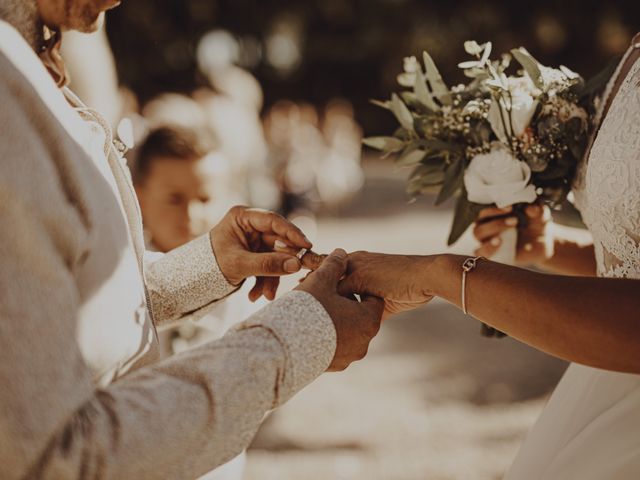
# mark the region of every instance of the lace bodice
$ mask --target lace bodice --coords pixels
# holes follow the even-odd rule
[[[581,211],[583,219],[593,235],[598,273],[601,277],[631,278],[640,279],[640,59],[633,65],[613,100],[594,140],[588,157],[579,170],[574,190],[576,205]],[[616,74],[610,84],[602,102],[604,106],[615,82]]]

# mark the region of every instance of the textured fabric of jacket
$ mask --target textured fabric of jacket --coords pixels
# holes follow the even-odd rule
[[[208,235],[167,254],[153,257],[145,254],[140,213],[126,166],[114,146],[110,131],[97,114],[84,106],[70,93],[58,89],[33,51],[14,28],[0,20],[0,386],[0,478],[111,479],[193,479],[234,457],[248,445],[266,412],[285,401],[326,369],[335,351],[336,333],[328,314],[312,296],[298,291],[285,295],[216,341],[159,363],[153,361],[157,344],[155,328],[199,313],[235,290],[220,272]]]

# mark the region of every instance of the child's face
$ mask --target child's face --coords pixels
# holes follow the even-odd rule
[[[152,242],[157,249],[164,252],[174,249],[207,232],[214,226],[227,206],[225,200],[228,182],[228,167],[224,158],[218,155],[209,155],[203,158],[191,160],[164,158],[155,160],[144,182],[136,188],[143,215],[145,228],[151,235]]]

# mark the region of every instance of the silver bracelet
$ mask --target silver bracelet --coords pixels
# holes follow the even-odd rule
[[[466,302],[466,280],[467,274],[474,270],[477,266],[479,260],[484,260],[484,257],[476,257],[474,258],[469,258],[464,261],[462,265],[462,286],[461,297],[462,309],[465,314],[468,314]]]

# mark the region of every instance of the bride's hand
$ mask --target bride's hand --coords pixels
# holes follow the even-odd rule
[[[428,257],[383,254],[366,252],[361,251],[350,254],[347,272],[339,287],[341,292],[364,294],[385,299],[385,312],[383,318],[398,313],[416,308],[429,302],[433,297],[424,287],[420,281],[422,269],[427,268],[426,261]]]
[[[552,232],[551,212],[547,206],[536,204],[526,206],[525,211],[527,218],[527,226],[518,230],[518,241],[516,261],[521,265],[540,265],[549,260],[554,255],[554,238]],[[496,208],[487,208],[481,211],[478,222],[476,222],[473,232],[474,236],[482,245],[475,251],[476,255],[491,258],[501,245],[501,233],[510,228],[517,226],[518,221],[511,207],[502,209]]]

